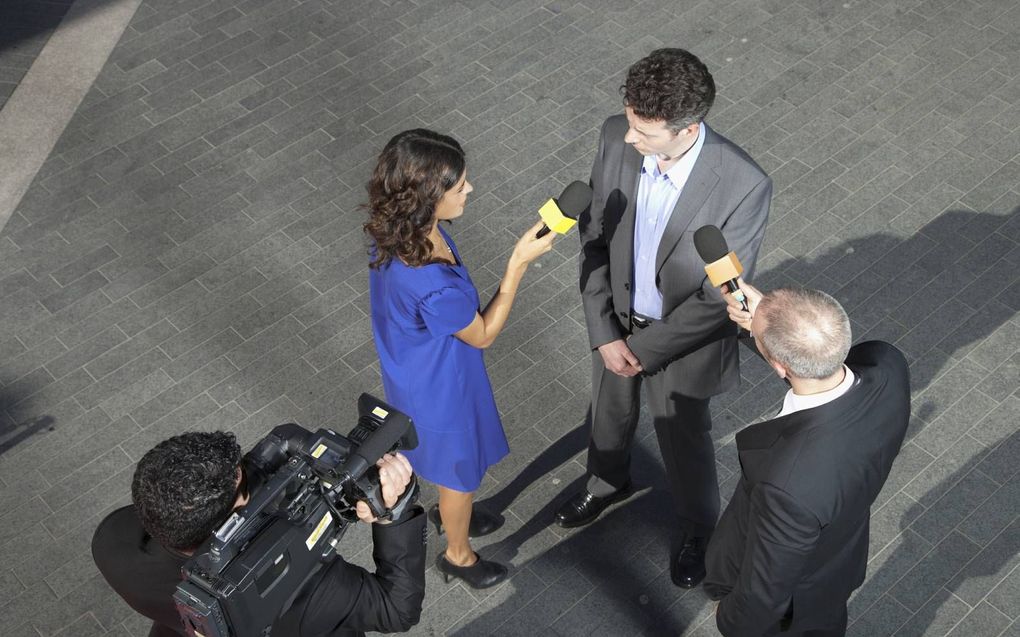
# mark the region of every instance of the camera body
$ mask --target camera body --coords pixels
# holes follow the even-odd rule
[[[249,502],[234,512],[182,567],[182,579],[173,598],[188,634],[197,637],[245,637],[269,634],[274,620],[290,605],[312,577],[338,554],[335,549],[349,526],[357,520],[355,502],[365,501],[378,518],[396,517],[417,500],[418,489],[415,477],[392,510],[384,506],[376,463],[386,452],[417,447],[417,436],[409,417],[366,393],[358,399],[359,422],[346,438],[326,428],[312,432],[295,424],[278,425],[245,456],[243,468],[249,489]]]

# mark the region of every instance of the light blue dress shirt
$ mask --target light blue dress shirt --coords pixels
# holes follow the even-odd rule
[[[634,257],[634,274],[632,304],[633,311],[648,318],[660,319],[662,312],[662,296],[656,284],[656,257],[660,241],[670,217],[704,145],[706,126],[703,121],[699,127],[698,137],[694,144],[677,163],[664,173],[660,172],[656,156],[645,156],[642,165],[637,197],[633,251]]]

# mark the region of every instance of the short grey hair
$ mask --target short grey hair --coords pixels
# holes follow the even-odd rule
[[[844,309],[832,296],[817,290],[787,287],[775,289],[765,294],[756,309],[756,313],[764,313],[765,322],[764,329],[755,335],[767,350],[770,357],[787,368],[791,375],[805,379],[822,379],[834,375],[844,363],[851,344],[851,328],[849,319]]]

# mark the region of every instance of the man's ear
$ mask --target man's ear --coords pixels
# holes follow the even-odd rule
[[[240,491],[241,483],[243,479],[243,470],[239,465],[236,471],[236,475],[235,486],[238,490],[235,500],[234,507],[236,509],[246,505],[250,500],[250,494],[247,487],[243,492]]]
[[[782,364],[775,361],[769,360],[770,365],[781,379],[787,379],[788,370]]]
[[[698,132],[699,123],[693,123],[682,129],[678,131],[678,135],[685,133],[690,135],[697,136]]]

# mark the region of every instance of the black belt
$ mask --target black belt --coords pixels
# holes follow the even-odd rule
[[[631,323],[632,331],[647,328],[656,320],[651,318],[640,315],[632,311],[631,314]]]

